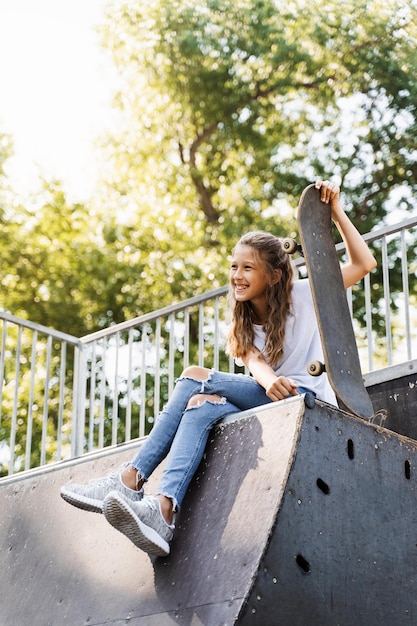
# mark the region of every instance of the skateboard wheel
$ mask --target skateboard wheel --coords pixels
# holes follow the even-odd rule
[[[290,238],[286,238],[282,240],[282,246],[285,252],[289,254],[293,254],[297,251],[298,245],[296,241],[294,239]]]
[[[325,365],[319,361],[317,360],[313,360],[315,361],[312,361],[308,364],[307,369],[308,373],[312,376],[320,376],[325,370]]]

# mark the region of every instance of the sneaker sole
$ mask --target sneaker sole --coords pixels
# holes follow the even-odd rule
[[[102,514],[103,510],[102,502],[76,494],[63,488],[61,488],[60,494],[63,499],[70,504],[78,508],[86,511],[91,512]]]
[[[123,534],[137,547],[150,555],[161,556],[167,556],[170,552],[169,544],[152,528],[143,523],[134,513],[130,508],[119,496],[117,492],[108,495],[103,504],[103,512],[108,522],[117,530]]]

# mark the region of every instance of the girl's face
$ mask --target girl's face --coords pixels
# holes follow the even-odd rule
[[[251,301],[255,303],[266,299],[266,295],[267,287],[273,282],[266,273],[264,265],[252,247],[248,245],[238,245],[235,249],[232,259],[229,276],[231,285],[236,301]]]

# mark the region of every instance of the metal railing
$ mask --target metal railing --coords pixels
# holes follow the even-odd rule
[[[147,435],[173,388],[176,378],[187,365],[195,364],[227,371],[241,371],[225,353],[223,347],[225,324],[227,286],[80,338],[70,336],[0,312],[1,344],[0,369],[0,476],[72,457]],[[378,268],[348,292],[348,296],[364,373],[416,358],[417,348],[416,327],[416,238],[417,218],[410,218],[397,225],[384,228],[364,236],[377,258]],[[300,275],[305,274],[304,262],[301,257],[293,261]],[[337,249],[343,256],[344,246],[338,243]]]
[[[71,453],[67,443],[70,439],[71,424],[76,425],[79,412],[79,408],[74,400],[79,383],[77,379],[76,365],[79,361],[79,352],[83,350],[83,346],[79,339],[3,312],[0,316],[1,342],[0,355],[0,475],[4,474],[6,468],[8,474],[38,466],[67,456]]]

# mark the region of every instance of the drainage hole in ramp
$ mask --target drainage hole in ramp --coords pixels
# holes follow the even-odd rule
[[[301,568],[303,572],[307,574],[310,573],[311,568],[310,567],[310,563],[300,554],[299,553],[296,557],[296,561],[297,565]]]
[[[324,494],[328,495],[330,492],[330,488],[328,484],[320,478],[318,478],[316,482],[317,486]]]

